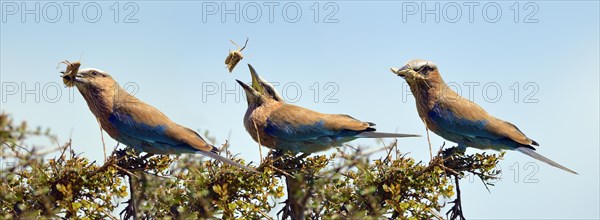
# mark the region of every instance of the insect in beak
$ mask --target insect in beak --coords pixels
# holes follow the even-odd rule
[[[71,87],[75,85],[74,84],[76,77],[77,72],[81,65],[79,61],[72,62],[72,63],[66,60],[63,61],[58,64],[63,64],[67,65],[65,70],[61,76],[63,78],[63,82],[67,87]]]

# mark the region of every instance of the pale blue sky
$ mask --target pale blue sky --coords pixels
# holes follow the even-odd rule
[[[118,24],[115,20],[114,1],[99,1],[82,12],[85,3],[74,6],[73,23],[69,22],[69,9],[64,2],[39,2],[39,24],[33,14],[20,15],[24,8],[33,9],[36,2],[2,2],[2,17],[0,33],[1,110],[12,114],[16,120],[27,120],[30,124],[49,127],[64,141],[72,134],[75,150],[92,159],[102,161],[102,148],[97,123],[79,93],[63,88],[56,64],[63,59],[77,60],[83,52],[83,67],[94,67],[107,71],[120,83],[134,85],[137,97],[155,106],[177,122],[193,129],[208,130],[222,143],[231,134],[231,150],[249,160],[258,161],[258,148],[243,128],[242,120],[246,105],[242,91],[233,79],[250,80],[246,65],[250,62],[265,79],[281,83],[277,88],[296,104],[326,113],[345,113],[360,119],[377,123],[378,130],[425,134],[412,97],[402,98],[406,93],[403,80],[389,72],[389,67],[398,67],[414,57],[432,60],[438,65],[445,80],[460,86],[463,95],[468,97],[468,84],[479,83],[473,90],[473,99],[492,114],[515,124],[530,137],[540,143],[538,152],[580,173],[572,175],[514,152],[508,152],[500,165],[505,174],[489,194],[480,182],[463,180],[464,215],[471,218],[599,218],[599,90],[600,30],[598,1],[562,1],[526,2],[502,1],[487,5],[487,13],[481,12],[487,2],[474,6],[473,22],[469,22],[469,3],[438,2],[440,21],[436,22],[433,14],[425,15],[425,21],[420,20],[423,6],[433,10],[437,2],[402,2],[383,1],[320,2],[319,22],[314,21],[314,1],[299,1],[282,12],[285,2],[273,7],[273,22],[269,22],[269,2],[240,2],[239,24],[231,13],[221,22],[222,2],[203,3],[191,1],[148,1],[119,4]],[[230,39],[242,44],[247,36],[250,40],[244,53],[246,57],[230,75],[223,62],[229,49],[234,49]],[[427,161],[429,157],[426,138],[400,140],[400,148],[419,160]],[[302,15],[296,23],[289,22],[296,16],[293,5],[302,9]],[[374,140],[357,140],[353,144],[377,146]],[[90,23],[96,17],[94,5],[102,8],[102,15],[96,23]],[[494,5],[503,10],[496,23],[490,22],[496,17]],[[444,140],[432,134],[432,143],[438,147]],[[138,9],[130,20],[138,23],[122,23],[134,9]],[[324,23],[324,18],[335,10],[330,20],[338,23]],[[220,10],[216,14],[204,13],[213,6]],[[256,6],[261,7],[261,17],[255,19]],[[456,6],[461,7],[461,16],[455,20]],[[34,90],[37,81],[41,87],[28,95],[25,89]],[[56,6],[61,7],[61,16],[56,19]],[[235,2],[225,2],[227,8],[235,8]],[[518,22],[515,22],[515,8],[519,8]],[[420,10],[414,14],[408,13],[414,6]],[[109,147],[116,143],[106,136]],[[229,95],[223,90],[237,90]]]

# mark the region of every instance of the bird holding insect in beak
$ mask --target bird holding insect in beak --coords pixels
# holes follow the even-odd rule
[[[535,152],[534,146],[539,146],[537,142],[529,138],[514,125],[490,115],[482,108],[469,100],[462,97],[455,92],[444,82],[436,65],[430,61],[416,59],[409,62],[399,69],[391,68],[392,72],[406,80],[415,98],[418,113],[427,128],[443,138],[458,144],[459,149],[464,151],[467,146],[482,149],[507,150],[515,150],[553,166],[571,173],[577,173]]]
[[[157,109],[147,104],[130,94],[118,85],[116,81],[106,72],[93,68],[79,69],[75,75],[62,75],[73,82],[85,100],[90,110],[100,123],[103,130],[107,132],[112,138],[121,143],[133,148],[138,152],[146,152],[152,154],[169,154],[198,153],[246,170],[253,171],[252,169],[221,156],[217,154],[219,149],[208,143],[196,132],[172,121],[165,115]]]
[[[376,132],[373,123],[360,121],[348,115],[340,114],[324,114],[304,108],[286,103],[272,85],[262,79],[251,65],[249,65],[253,85],[250,86],[238,80],[237,81],[245,91],[247,97],[248,107],[244,119],[244,126],[254,140],[269,148],[297,153],[311,153],[326,150],[332,147],[336,147],[358,138],[389,138],[418,137],[419,135]]]

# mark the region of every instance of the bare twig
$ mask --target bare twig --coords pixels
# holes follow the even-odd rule
[[[256,131],[258,145],[260,157],[260,159],[261,165],[263,162],[262,147],[260,139],[260,135],[258,131],[258,128],[255,122],[253,120],[253,124]]]
[[[133,176],[129,175],[128,176],[130,188],[130,198],[127,210],[132,211],[127,213],[126,214],[126,219],[129,214],[129,217],[133,217],[134,220],[137,219],[138,214],[137,213],[137,205],[136,196],[135,191],[136,193],[136,188],[135,184],[136,184],[133,179]]]
[[[268,214],[263,211],[259,209],[258,208],[258,212],[266,219],[270,220],[274,220],[273,218],[268,215]]]
[[[97,121],[99,126],[101,139],[103,145],[104,159],[105,163],[107,159],[106,151],[106,147],[105,142],[103,136],[103,132],[101,124],[98,118],[97,117]]]
[[[107,211],[103,209],[100,210],[109,218],[113,220],[117,220],[118,219],[113,216],[112,215],[112,214]]]
[[[295,178],[294,176],[283,170],[276,167],[271,164],[268,165],[268,166],[277,171],[281,173],[286,176],[293,178]]]
[[[305,204],[301,204],[300,199],[296,198],[299,194],[303,193],[302,186],[303,185],[293,178],[286,178],[286,187],[288,192],[287,194],[288,198],[285,202],[286,204],[284,208],[279,212],[283,211],[282,218],[285,219],[289,217],[292,219],[304,219]]]
[[[112,164],[110,165],[121,171],[125,173],[126,173],[126,175],[130,177],[134,177],[138,178],[137,175],[136,175],[128,170],[121,167],[115,164]]]
[[[453,207],[446,213],[446,215],[450,214],[449,219],[453,220],[457,219],[462,220],[466,220],[466,219],[463,214],[462,206],[461,201],[461,193],[459,183],[459,178],[458,176],[454,176],[456,186],[457,198],[452,202],[450,203],[454,203]]]
[[[391,161],[391,153],[397,145],[398,141],[396,138],[393,144],[389,145],[389,149],[387,154],[384,160],[385,163],[389,162],[390,159]]]
[[[429,131],[427,123],[425,119],[422,119],[423,123],[425,124],[427,140],[429,145],[430,160],[433,159],[432,149],[432,145],[430,139]]]

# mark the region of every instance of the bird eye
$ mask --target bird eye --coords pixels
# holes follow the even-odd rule
[[[432,69],[427,66],[423,66],[421,67],[415,71],[424,76],[427,76],[429,72],[430,69]]]
[[[99,74],[95,71],[92,71],[92,75],[96,76],[97,75]]]

